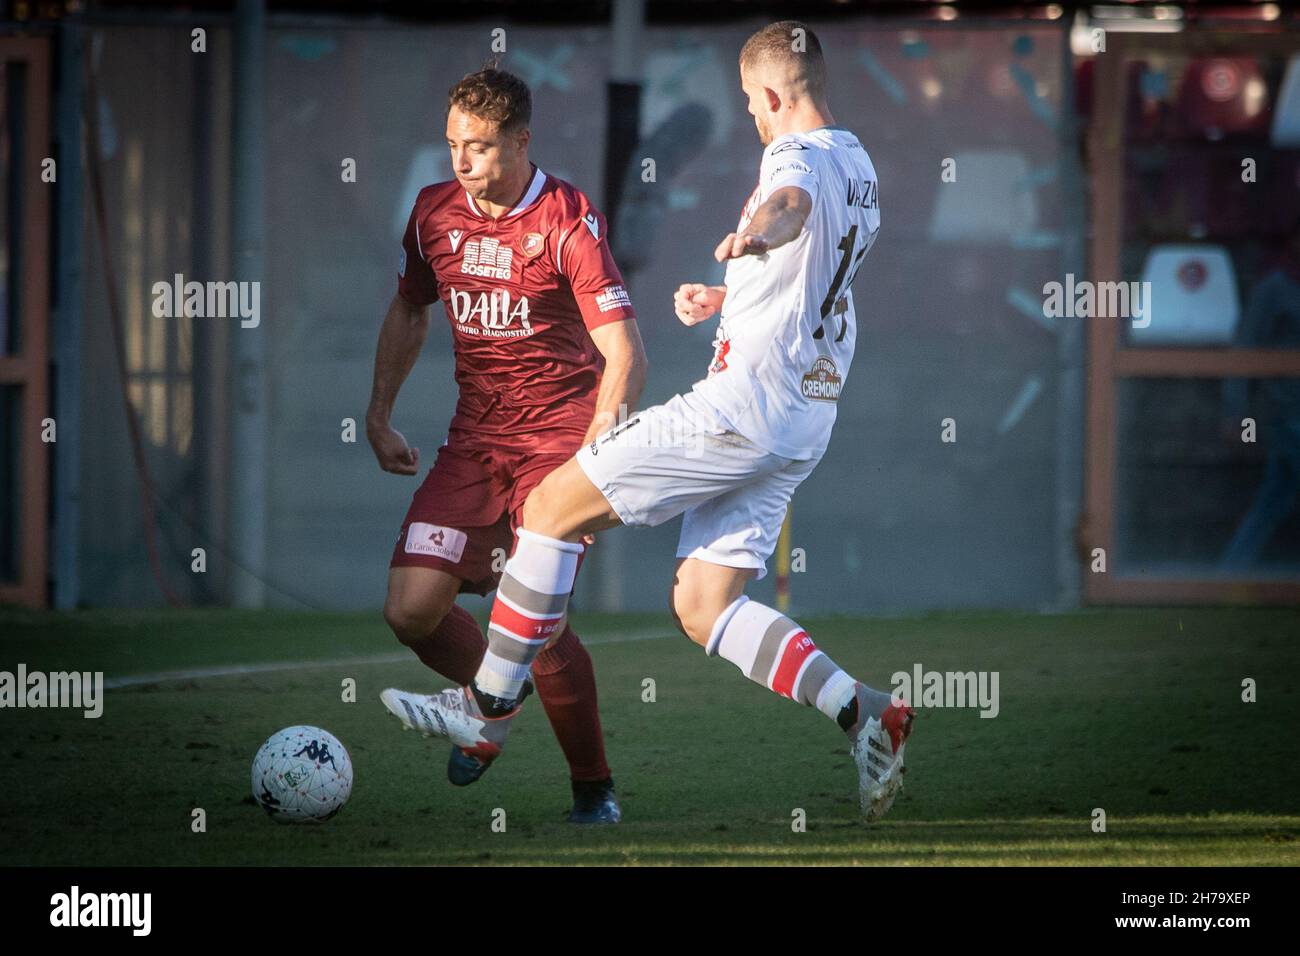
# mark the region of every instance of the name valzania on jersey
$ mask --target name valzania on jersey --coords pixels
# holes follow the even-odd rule
[[[764,150],[758,183],[742,211],[737,231],[744,230],[760,205],[778,188],[798,186],[810,195],[813,207],[798,238],[766,254],[730,260],[726,270],[726,293],[707,378],[696,383],[693,390],[708,401],[723,424],[771,453],[794,459],[819,458],[825,450],[836,415],[838,400],[852,361],[856,336],[855,310],[851,284],[861,262],[875,241],[881,224],[877,178],[873,164],[856,136],[847,129],[831,126],[776,138]]]
[[[635,318],[623,279],[609,251],[605,220],[580,190],[535,168],[528,188],[516,207],[496,220],[486,215],[456,180],[428,186],[419,193],[405,233],[398,279],[398,293],[411,304],[427,305],[441,299],[452,329],[459,397],[449,431],[449,442],[460,447],[565,452],[576,450],[592,420],[604,360],[588,333],[603,324]]]

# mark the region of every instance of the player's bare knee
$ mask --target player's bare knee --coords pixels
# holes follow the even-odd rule
[[[438,626],[449,609],[436,602],[417,602],[405,599],[400,595],[389,595],[384,607],[384,618],[399,641],[404,645],[411,646],[428,637]]]
[[[670,595],[670,609],[680,631],[694,643],[702,645],[707,643],[717,613],[710,616],[707,603],[697,591],[676,581]]]
[[[699,601],[699,596],[692,582],[683,574],[683,569],[679,566],[671,587],[669,597],[670,610],[679,630],[690,638],[690,624]]]
[[[407,645],[414,623],[411,616],[403,606],[400,601],[390,596],[383,607],[383,615],[386,622],[400,642]]]
[[[548,517],[548,505],[551,497],[547,479],[543,479],[527,496],[521,510],[521,517],[524,526],[539,533],[546,533],[541,529]]]
[[[710,636],[714,619],[698,611],[684,618],[681,623],[681,628],[686,637],[696,644],[702,646],[706,646]]]

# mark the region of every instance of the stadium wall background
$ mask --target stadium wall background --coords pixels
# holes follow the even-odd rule
[[[1045,283],[1084,269],[1086,191],[1065,23],[985,23],[966,17],[959,23],[856,20],[811,21],[827,52],[835,118],[861,135],[880,173],[883,233],[855,281],[860,337],[829,454],[795,498],[792,542],[806,557],[791,583],[795,610],[822,613],[953,607],[1071,607],[1080,600],[1076,526],[1081,492],[1084,340],[1080,329],[1038,322],[1025,312]],[[361,432],[376,332],[394,283],[401,228],[418,187],[449,175],[441,134],[445,89],[486,57],[495,20],[434,27],[274,18],[267,33],[265,270],[261,303],[268,385],[265,564],[257,569],[270,607],[378,608],[389,550],[415,483],[379,473]],[[157,506],[158,545],[169,585],[184,602],[228,604],[233,567],[230,419],[239,376],[229,357],[238,319],[156,319],[149,288],[179,273],[197,281],[231,279],[232,31],[209,24],[206,56],[191,54],[189,20],[164,24],[96,23],[71,50],[96,65],[101,169],[124,325],[130,399],[141,424]],[[648,28],[644,33],[640,136],[662,154],[656,183],[626,180],[615,227],[649,240],[621,254],[652,366],[644,402],[660,402],[704,374],[713,326],[685,329],[671,315],[671,292],[681,280],[721,281],[709,252],[734,222],[755,178],[760,149],[733,71],[739,45],[764,19]],[[105,283],[88,202],[83,205],[78,445],[76,543],[52,542],[75,562],[76,589],[56,602],[130,607],[164,601],[147,557],[141,499],[114,361]],[[608,27],[509,24],[504,63],[534,87],[534,161],[600,200],[605,179],[605,89],[610,77]],[[663,610],[679,522],[656,529],[604,534],[579,582],[578,608]],[[433,330],[399,403],[394,422],[431,462],[455,401],[449,333],[436,306]],[[956,156],[974,183],[954,209],[941,203],[940,164]],[[683,150],[677,130],[707,135],[703,148]],[[941,421],[958,418],[958,442],[940,442]],[[194,547],[207,549],[207,573],[190,573]],[[342,158],[356,159],[357,182],[340,180]],[[340,441],[343,419],[357,420],[357,442]]]

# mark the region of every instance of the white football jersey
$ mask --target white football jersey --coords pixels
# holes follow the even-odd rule
[[[726,293],[708,377],[694,385],[694,390],[709,402],[725,425],[775,455],[796,459],[818,458],[825,451],[836,415],[837,403],[853,357],[856,332],[851,283],[860,263],[876,239],[880,226],[877,177],[871,160],[854,134],[843,127],[829,126],[775,138],[764,151],[758,183],[741,216],[738,231],[745,229],[756,210],[777,189],[793,185],[808,192],[813,207],[798,238],[766,254],[730,260],[726,270]]]

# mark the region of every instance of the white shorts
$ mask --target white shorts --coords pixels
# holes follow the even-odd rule
[[[775,549],[787,506],[796,487],[813,471],[819,459],[795,460],[772,454],[721,425],[705,401],[691,392],[642,411],[580,449],[575,459],[626,526],[656,526],[684,513],[677,554],[728,567],[756,569],[760,579],[766,574],[766,561]]]

